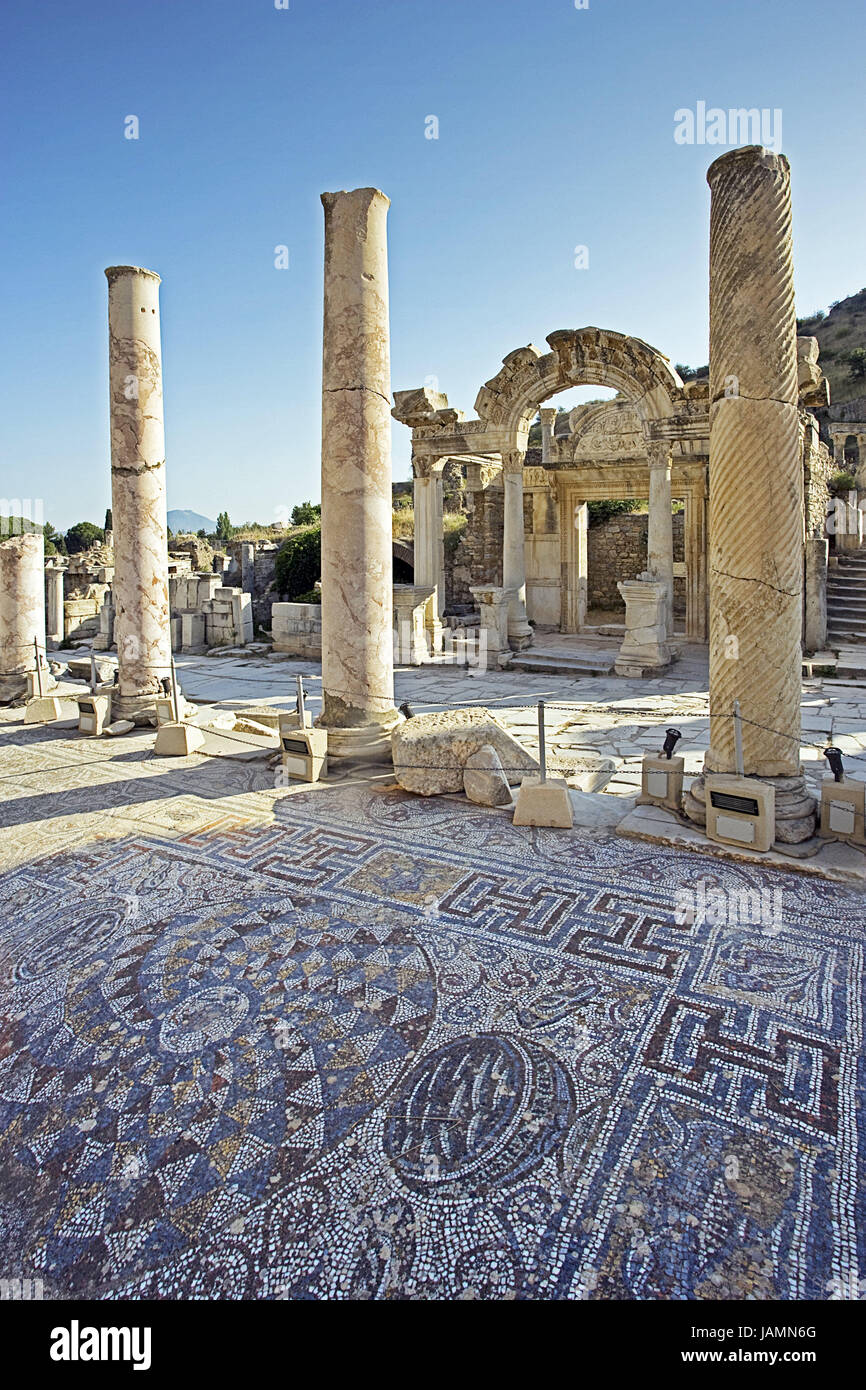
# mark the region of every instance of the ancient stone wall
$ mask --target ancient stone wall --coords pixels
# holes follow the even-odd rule
[[[446,603],[448,607],[467,605],[474,608],[474,600],[469,590],[472,585],[487,584],[500,585],[502,580],[503,526],[503,488],[493,483],[479,490],[466,492],[467,526],[455,550],[451,551],[446,547],[445,563]]]
[[[605,523],[588,528],[588,605],[590,609],[624,610],[624,604],[616,586],[617,580],[633,579],[646,568],[648,517],[646,513],[623,513],[610,517]],[[676,512],[672,518],[674,563],[684,561],[684,513]],[[679,576],[674,578],[674,611],[678,616],[685,614],[685,580]]]

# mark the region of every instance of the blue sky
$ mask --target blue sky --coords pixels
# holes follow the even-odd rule
[[[134,262],[160,273],[169,505],[263,521],[319,491],[323,191],[376,184],[389,195],[393,390],[436,378],[452,404],[471,412],[477,390],[508,351],[557,329],[595,324],[643,337],[677,362],[707,361],[707,166],[722,149],[674,143],[674,111],[695,106],[782,108],[783,141],[793,172],[798,310],[802,315],[866,285],[866,103],[861,62],[865,21],[852,0],[725,0],[590,0],[586,10],[564,0],[297,0],[279,11],[271,0],[6,0],[0,23],[7,73],[0,101],[3,140],[1,493],[44,498],[45,517],[58,526],[101,517],[109,498],[105,265]],[[394,423],[394,477],[408,477],[408,431]],[[274,268],[274,247],[289,246],[290,269]],[[589,247],[589,269],[574,268],[574,246]],[[139,117],[140,139],[124,139],[126,116]],[[439,118],[439,139],[424,138],[429,115]]]

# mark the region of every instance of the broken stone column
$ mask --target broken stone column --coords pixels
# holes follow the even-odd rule
[[[523,485],[524,451],[516,450],[502,455],[502,475],[504,494],[503,527],[503,589],[513,593],[509,604],[508,627],[508,640],[512,650],[520,650],[532,644],[533,630],[527,619],[526,600]]]
[[[796,843],[814,834],[815,809],[800,767],[804,509],[791,236],[790,172],[787,158],[755,146],[735,150],[714,161],[707,174],[712,194],[710,244],[710,515],[709,552],[711,741],[705,760],[705,772],[736,773],[733,701],[741,704],[744,772],[775,786],[776,839]],[[686,808],[695,820],[705,820],[703,778],[698,778],[686,798]]]
[[[64,568],[58,565],[48,565],[45,570],[45,581],[47,593],[47,641],[56,646],[62,642],[65,636],[64,621]]]
[[[158,290],[161,278],[150,270],[132,266],[117,266],[106,269],[109,291],[109,368],[111,431],[112,506],[115,566],[113,591],[119,682],[113,705],[113,717],[145,723],[154,716],[161,678],[170,676],[171,646],[167,544],[165,459]]]
[[[668,638],[673,635],[673,540],[671,500],[671,449],[669,443],[650,442],[647,446],[649,470],[648,551],[647,570],[664,589],[666,630]]]
[[[542,437],[542,465],[551,463],[551,455],[557,411],[555,407],[543,407],[539,409]]]
[[[401,718],[394,706],[392,631],[392,508],[388,269],[386,229],[388,198],[376,188],[322,194],[325,218],[321,533],[323,709],[317,723],[328,730],[328,758],[388,756],[391,733]]]
[[[38,645],[43,663],[46,637],[45,614],[44,545],[42,532],[23,532],[0,540],[0,700],[7,701],[23,697],[27,688],[27,674],[36,670],[34,639]]]
[[[666,590],[648,572],[636,580],[616,582],[625,603],[625,636],[615,662],[616,675],[633,678],[641,678],[656,675],[670,664],[671,652],[667,640]]]

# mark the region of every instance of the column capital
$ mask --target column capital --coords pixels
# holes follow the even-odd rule
[[[502,463],[503,473],[512,474],[518,473],[522,475],[525,459],[526,450],[522,449],[515,449],[503,452],[502,457]]]
[[[558,414],[556,407],[545,407],[543,406],[539,408],[539,414],[542,425],[554,425]]]
[[[672,445],[670,441],[651,441],[646,442],[648,464],[651,469],[666,467],[670,467],[672,463]]]

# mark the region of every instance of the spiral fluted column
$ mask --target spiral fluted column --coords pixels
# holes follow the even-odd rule
[[[804,518],[802,456],[799,427],[789,165],[786,158],[759,147],[747,147],[725,154],[710,167],[707,177],[711,190],[710,261],[710,374],[709,553],[711,742],[704,762],[707,773],[736,771],[733,703],[738,699],[742,716],[743,763],[746,775],[772,781],[776,789],[776,838],[793,842],[808,838],[814,830],[814,803],[806,791],[799,758]],[[686,805],[691,814],[704,797],[699,781]]]

